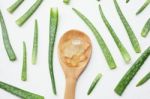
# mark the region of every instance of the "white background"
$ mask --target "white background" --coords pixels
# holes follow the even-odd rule
[[[99,14],[98,7],[98,2],[95,0],[70,0],[72,1],[70,5],[63,4],[62,0],[44,0],[44,1],[36,12],[32,16],[22,27],[18,27],[15,23],[15,20],[21,16],[36,0],[27,0],[16,10],[14,14],[9,14],[6,9],[17,0],[0,0],[0,8],[2,11],[8,31],[11,43],[17,56],[17,61],[11,63],[8,58],[5,50],[3,44],[2,37],[0,34],[0,80],[35,93],[45,96],[45,99],[63,99],[64,95],[65,86],[65,82],[64,75],[59,62],[57,52],[58,42],[60,38],[64,32],[70,29],[78,29],[85,32],[91,38],[93,47],[93,51],[90,63],[89,63],[87,68],[78,81],[77,85],[76,94],[76,99],[139,99],[147,99],[150,97],[149,90],[150,86],[150,82],[148,82],[144,85],[140,87],[134,87],[137,83],[144,75],[150,71],[150,59],[148,59],[132,81],[127,88],[124,93],[121,97],[115,94],[113,90],[118,82],[124,74],[131,66],[134,62],[140,55],[135,53],[130,43],[129,39],[125,30],[121,22],[114,6],[113,0],[101,0],[101,5],[106,16],[122,42],[129,52],[133,60],[128,64],[125,63],[120,54],[110,34],[104,24]],[[142,38],[140,34],[142,28],[146,21],[150,16],[150,6],[141,14],[137,16],[135,14],[137,10],[141,7],[145,0],[131,0],[127,5],[124,0],[118,0],[119,5],[120,5],[123,12],[134,31],[140,43],[143,52],[150,44],[150,35],[146,38]],[[59,23],[56,42],[55,44],[54,59],[54,70],[56,81],[57,92],[57,96],[53,96],[51,85],[48,66],[48,51],[49,21],[50,7],[59,7]],[[86,15],[94,24],[106,42],[113,56],[116,61],[118,68],[114,70],[109,69],[101,50],[94,36],[90,30],[76,14],[72,11],[72,7],[76,8]],[[34,20],[38,18],[39,28],[39,46],[38,61],[36,66],[31,64],[31,57],[32,45],[34,29]],[[22,55],[22,42],[25,41],[27,46],[28,58],[28,80],[25,82],[21,81]],[[98,73],[102,73],[103,77],[91,95],[89,96],[86,94],[90,84],[94,78]],[[17,99],[17,97],[10,94],[0,89],[0,99]]]

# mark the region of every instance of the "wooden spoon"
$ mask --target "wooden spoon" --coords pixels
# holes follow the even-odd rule
[[[71,30],[67,32],[61,37],[61,38],[59,42],[58,49],[59,59],[62,66],[62,68],[64,72],[66,80],[66,88],[65,95],[64,99],[75,99],[75,92],[76,82],[80,75],[84,70],[88,63],[91,55],[92,49],[91,41],[90,40],[88,36],[82,32],[77,30]]]

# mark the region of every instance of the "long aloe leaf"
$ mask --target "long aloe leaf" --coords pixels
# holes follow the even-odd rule
[[[48,56],[49,66],[50,75],[52,84],[53,92],[55,94],[57,94],[55,80],[53,66],[53,57],[54,47],[57,30],[58,20],[58,8],[51,8],[50,15],[50,27],[48,28],[50,28],[49,32],[50,30],[49,39],[49,52]]]
[[[22,89],[16,87],[9,84],[7,84],[3,82],[0,81],[0,88],[10,93],[19,97],[23,99],[44,99],[44,97],[40,95],[29,92]]]
[[[31,6],[32,7],[28,9],[26,13],[25,11],[25,15],[24,13],[20,18],[16,20],[17,25],[22,26],[31,16],[37,9],[39,7],[43,0],[38,0]]]
[[[140,53],[141,51],[140,45],[132,29],[127,21],[120,8],[116,0],[114,0],[114,3],[119,16],[126,30],[132,45],[136,53]]]
[[[126,4],[127,3],[131,0],[126,0]]]
[[[148,73],[140,80],[136,86],[137,87],[142,85],[147,82],[150,78],[150,72]]]
[[[26,45],[24,41],[23,43],[23,57],[22,70],[21,80],[24,81],[28,80],[27,79],[27,56]]]
[[[97,74],[97,75],[90,86],[89,90],[88,90],[87,94],[90,95],[98,83],[102,76],[102,74],[101,73]]]
[[[143,28],[141,33],[142,37],[146,37],[150,31],[150,18],[149,18]]]
[[[10,6],[7,10],[8,12],[12,13],[22,4],[24,0],[17,0],[15,3]]]
[[[9,58],[11,61],[15,61],[16,60],[16,56],[14,51],[11,45],[8,34],[7,30],[3,16],[1,10],[0,11],[0,22],[2,30],[2,35],[5,49]]]
[[[36,64],[37,60],[38,48],[38,23],[36,19],[35,21],[34,34],[33,44],[32,55],[32,64]]]
[[[134,77],[136,74],[140,69],[149,56],[150,54],[150,47],[148,47],[142,54],[135,62],[132,66],[126,73],[122,78],[116,87],[115,90],[116,93],[121,96],[125,90],[128,85]]]
[[[122,43],[117,36],[115,32],[110,24],[106,18],[104,14],[100,5],[99,4],[99,9],[101,16],[103,20],[103,21],[108,29],[116,44],[122,56],[126,63],[127,62],[128,63],[131,59],[131,58],[128,52]]]
[[[73,10],[86,24],[91,30],[93,33],[98,42],[98,43],[102,50],[106,60],[110,68],[111,69],[115,69],[116,68],[116,64],[107,46],[105,42],[98,31],[95,27],[89,20],[89,19],[80,12],[77,10],[73,8]]]
[[[62,1],[66,4],[69,4],[70,0],[64,0]]]
[[[146,7],[150,4],[150,0],[147,0],[136,13],[136,15],[137,15],[143,12]]]

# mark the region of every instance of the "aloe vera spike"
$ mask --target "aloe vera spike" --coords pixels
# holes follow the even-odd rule
[[[49,37],[49,50],[48,54],[49,52],[48,56],[49,68],[50,74],[52,85],[52,89],[54,94],[56,95],[57,94],[55,80],[54,72],[53,67],[53,56],[55,41],[57,31],[58,19],[58,8],[51,8],[50,15],[50,23],[49,32],[50,30]]]
[[[131,0],[126,0],[126,4],[127,3]]]
[[[28,11],[24,13],[20,18],[16,20],[16,24],[19,26],[22,26],[31,16],[37,9],[39,7],[43,0],[38,0],[27,10]]]
[[[94,79],[90,86],[89,90],[88,90],[87,94],[90,95],[98,83],[102,76],[102,74],[100,73],[98,74],[97,75]]]
[[[146,37],[150,31],[150,17],[145,24],[142,30],[141,35],[142,37]]]
[[[36,64],[37,60],[38,46],[38,24],[37,20],[35,20],[34,33],[33,43],[32,56],[32,64]]]
[[[3,41],[5,49],[9,58],[9,60],[14,61],[16,60],[16,55],[12,47],[10,42],[8,33],[5,23],[1,10],[0,11],[0,21],[2,32]]]
[[[106,18],[104,14],[100,5],[99,4],[99,8],[100,14],[104,23],[108,29],[116,44],[122,56],[126,63],[128,63],[131,59],[131,58],[128,52],[124,46],[123,45],[121,41],[120,41],[112,27]]]
[[[27,56],[26,45],[24,41],[23,43],[23,57],[22,70],[21,80],[24,81],[28,80],[27,79]]]
[[[116,68],[116,64],[107,46],[105,42],[98,31],[95,27],[86,16],[85,16],[80,12],[74,8],[73,9],[73,10],[86,24],[91,30],[93,33],[98,42],[98,43],[101,48],[107,62],[109,67],[111,68],[109,69],[115,69]]]
[[[0,88],[10,93],[23,99],[44,99],[44,97],[40,95],[33,93],[30,92],[19,88],[9,84],[5,83],[1,81],[0,82]]]
[[[7,10],[8,12],[12,13],[22,4],[24,0],[17,0],[15,3],[10,6]]]
[[[147,82],[150,78],[150,72],[144,76],[137,84],[136,87],[140,86]]]
[[[114,90],[117,94],[121,96],[131,81],[140,69],[143,65],[145,61],[146,61],[150,54],[150,47],[148,47],[141,55],[135,62],[132,66],[125,74],[122,78],[117,85]]]
[[[64,0],[62,1],[66,4],[69,4],[70,0]]]
[[[139,9],[136,13],[136,15],[137,15],[144,11],[145,8],[150,4],[150,0],[147,0]]]
[[[114,3],[118,14],[126,30],[132,45],[136,53],[140,53],[141,51],[140,45],[131,27],[123,14],[116,0],[114,0]]]

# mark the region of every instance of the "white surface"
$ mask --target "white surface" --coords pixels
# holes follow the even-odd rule
[[[9,14],[6,10],[15,0],[0,0],[0,9],[2,10],[7,27],[11,43],[16,53],[17,57],[17,61],[11,63],[8,58],[5,50],[3,44],[2,37],[0,34],[0,80],[5,82],[41,95],[45,96],[45,99],[63,99],[64,95],[65,85],[65,81],[64,77],[63,72],[59,63],[57,52],[58,41],[65,31],[72,29],[78,29],[85,32],[91,38],[93,46],[93,51],[92,55],[91,60],[87,68],[78,81],[77,85],[76,94],[76,99],[139,99],[147,99],[150,97],[149,90],[150,86],[150,82],[148,82],[144,85],[140,87],[136,88],[135,86],[138,81],[150,70],[150,59],[148,59],[144,65],[129,85],[124,93],[121,97],[115,94],[113,90],[118,82],[124,74],[131,66],[140,54],[136,54],[133,49],[130,43],[129,39],[125,30],[120,20],[113,3],[113,0],[102,0],[101,3],[104,13],[115,30],[118,36],[121,40],[129,52],[132,57],[130,64],[126,64],[122,58],[112,38],[104,24],[99,14],[98,7],[98,2],[95,0],[72,0],[71,5],[64,5],[61,0],[45,0],[39,8],[27,22],[22,27],[18,27],[15,23],[15,20],[21,16],[36,0],[27,0],[18,8],[14,14]],[[144,2],[146,0],[132,0],[127,5],[124,0],[118,0],[124,14],[135,32],[137,37],[139,41],[143,52],[150,44],[150,35],[145,39],[140,36],[141,30],[146,21],[150,16],[150,6],[141,14],[139,16],[135,16],[135,13]],[[53,96],[51,85],[48,66],[48,46],[49,24],[49,17],[50,7],[59,7],[59,23],[56,42],[55,44],[54,59],[54,70],[56,81],[57,92],[57,96]],[[114,70],[110,70],[108,67],[101,50],[94,36],[90,30],[76,14],[72,11],[71,7],[75,7],[87,16],[94,24],[106,42],[113,56],[116,61],[118,68]],[[31,63],[31,57],[32,45],[34,26],[34,19],[38,19],[39,27],[39,47],[38,60],[37,65],[33,66]],[[21,73],[22,63],[22,42],[25,41],[27,45],[28,59],[28,82],[22,82],[20,77]],[[87,97],[87,91],[93,79],[100,71],[103,75],[103,77],[91,95]],[[0,90],[0,99],[16,99],[18,98],[2,90]]]

